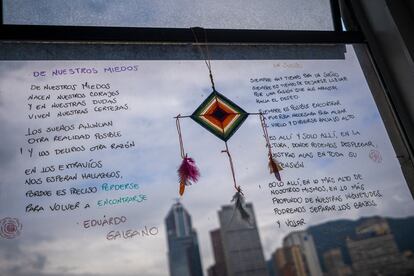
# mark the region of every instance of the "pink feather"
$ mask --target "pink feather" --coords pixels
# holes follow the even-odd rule
[[[181,196],[184,192],[185,186],[191,185],[193,183],[197,182],[200,176],[200,173],[193,159],[189,157],[185,157],[182,162],[177,172],[178,172],[180,185],[180,190],[179,192]]]

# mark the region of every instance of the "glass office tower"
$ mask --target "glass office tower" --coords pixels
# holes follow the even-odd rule
[[[197,233],[192,227],[191,217],[190,215],[180,202],[176,202],[171,208],[165,220],[168,244],[168,255],[170,275],[173,276],[201,276],[203,275],[200,255],[198,243]]]

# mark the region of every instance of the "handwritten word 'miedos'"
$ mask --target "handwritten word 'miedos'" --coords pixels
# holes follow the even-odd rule
[[[106,73],[116,73],[132,71],[138,71],[138,65],[135,65],[131,66],[121,66],[107,67],[103,68],[103,72]]]

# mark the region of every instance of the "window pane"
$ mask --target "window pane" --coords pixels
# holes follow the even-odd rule
[[[262,0],[258,1],[238,0],[221,1],[217,0],[210,1],[196,0],[145,0],[141,1],[131,0],[110,1],[102,0],[57,0],[53,1],[45,0],[34,1],[26,0],[4,0],[4,23],[9,24],[59,25],[104,26],[155,27],[170,27],[185,28],[198,26],[206,28],[251,29],[311,30],[332,30],[332,23],[329,0]]]
[[[280,46],[277,50],[286,54],[286,59],[213,59],[212,65],[216,89],[227,98],[205,103],[200,110],[210,111],[204,123],[188,118],[180,118],[181,136],[186,154],[194,159],[201,172],[200,181],[185,187],[184,195],[180,197],[177,170],[182,160],[174,115],[191,115],[210,95],[212,86],[203,60],[33,61],[0,61],[0,176],[0,275],[217,275],[268,275],[271,270],[285,273],[302,271],[302,275],[319,275],[341,271],[341,275],[358,274],[413,274],[414,203],[400,167],[400,148],[394,149],[352,46],[346,44],[346,53],[331,59],[316,59],[304,54],[310,46]],[[224,131],[237,129],[228,142],[237,182],[242,187],[246,203],[242,212],[231,201],[236,193],[225,144],[214,129],[226,124]],[[267,142],[282,169],[280,182],[269,171]],[[230,110],[240,110],[230,102],[251,113],[238,129],[233,124],[242,122]],[[266,141],[258,112],[263,112],[269,137]]]

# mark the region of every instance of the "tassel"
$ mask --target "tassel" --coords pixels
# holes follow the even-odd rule
[[[247,222],[250,223],[250,215],[247,211],[244,206],[245,200],[240,186],[237,187],[237,191],[234,195],[232,199],[232,202],[235,202],[235,209],[239,211],[240,214],[242,219]]]
[[[274,173],[275,176],[278,181],[281,181],[281,177],[279,171],[283,170],[281,166],[280,166],[276,160],[269,155],[269,163],[268,165],[270,173]]]
[[[278,181],[281,181],[281,177],[279,172],[283,169],[282,168],[278,163],[272,156],[271,144],[267,130],[267,126],[265,122],[265,118],[263,114],[261,112],[260,114],[260,118],[263,131],[264,137],[266,141],[266,147],[268,148],[268,152],[269,162],[268,164],[269,170],[271,174],[273,173]]]
[[[192,158],[185,156],[177,172],[178,172],[180,186],[179,191],[180,196],[182,196],[183,195],[185,190],[185,186],[188,186],[198,181],[200,175],[199,170],[196,166],[195,162]]]

